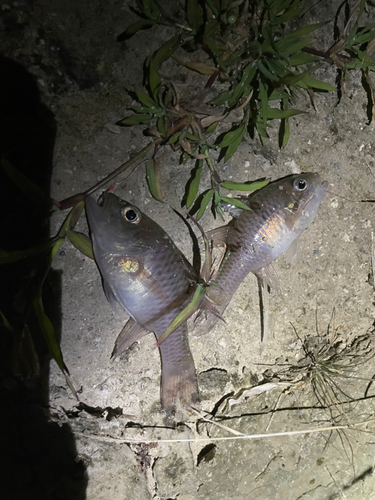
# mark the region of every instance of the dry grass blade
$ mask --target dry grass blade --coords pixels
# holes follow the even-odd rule
[[[300,430],[271,433],[238,435],[232,436],[206,437],[175,439],[145,439],[142,437],[126,437],[121,439],[89,434],[81,432],[76,432],[75,435],[94,440],[104,442],[120,444],[137,443],[143,443],[147,444],[156,443],[184,443],[188,442],[193,443],[199,443],[221,441],[252,440],[257,439],[264,439],[277,437],[292,436],[330,432],[334,430],[340,430],[357,429],[360,427],[375,423],[375,418],[355,423],[351,425],[342,425],[322,427]]]

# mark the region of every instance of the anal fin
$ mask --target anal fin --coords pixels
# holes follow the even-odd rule
[[[125,325],[116,339],[114,348],[111,355],[111,358],[115,358],[119,356],[130,347],[133,343],[141,338],[150,332],[145,329],[140,325],[132,318],[130,318]]]

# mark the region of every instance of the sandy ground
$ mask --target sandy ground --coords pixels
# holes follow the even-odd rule
[[[346,91],[338,105],[336,95],[320,94],[315,96],[316,112],[307,99],[298,98],[298,106],[307,113],[291,119],[291,136],[287,149],[279,151],[276,127],[264,146],[248,137],[228,164],[218,163],[218,170],[227,180],[244,181],[266,176],[274,179],[299,171],[318,171],[330,186],[313,225],[300,238],[298,255],[290,265],[281,258],[274,264],[282,286],[282,296],[270,294],[270,334],[266,348],[262,350],[257,282],[253,275],[244,281],[226,311],[226,324],[219,324],[204,337],[194,336],[194,325],[190,325],[190,342],[197,369],[202,400],[200,417],[193,412],[175,426],[166,423],[159,403],[160,363],[153,336],[145,337],[116,362],[109,361],[114,341],[128,316],[113,312],[104,295],[96,265],[66,242],[55,260],[54,269],[62,273],[62,351],[82,404],[108,409],[100,416],[76,408],[77,404],[56,364],[51,362],[50,403],[53,420],[69,426],[74,436],[78,460],[87,468],[87,487],[77,498],[208,500],[375,499],[373,386],[368,384],[374,374],[370,358],[373,352],[374,292],[371,264],[373,204],[360,202],[375,197],[374,128],[366,118],[366,95],[360,83],[360,74],[352,73],[346,84]],[[57,126],[51,194],[58,201],[91,186],[148,143],[140,127],[120,128],[114,123],[125,116],[131,100],[126,90],[141,87],[143,62],[169,34],[165,31],[146,32],[121,45],[115,39],[135,17],[126,2],[89,3],[91,2],[32,2],[1,3],[3,24],[9,28],[5,55],[25,65],[37,78],[43,100],[54,113]],[[179,165],[177,153],[165,148],[161,162],[165,204],[158,203],[149,195],[143,166],[117,188],[116,194],[136,204],[164,228],[191,260],[193,247],[188,232],[170,206],[178,209],[193,164]],[[331,385],[318,386],[320,401],[313,387],[331,356]],[[271,435],[348,424],[352,428],[294,435]],[[182,91],[192,83],[180,81],[180,68],[167,67],[165,78],[174,73]],[[318,76],[334,83],[334,70],[327,65]],[[201,220],[207,230],[219,224],[208,212]],[[66,214],[53,217],[50,228],[54,235]],[[205,412],[214,412],[214,420],[229,429],[202,421]],[[122,408],[121,416],[111,418],[109,408]],[[271,434],[249,441],[239,435]],[[82,217],[77,228],[87,234],[87,223]],[[135,439],[139,444],[125,444],[127,438]],[[210,180],[205,176],[202,187],[207,189]],[[259,386],[264,392],[245,392]]]

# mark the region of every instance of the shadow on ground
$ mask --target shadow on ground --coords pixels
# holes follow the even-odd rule
[[[12,330],[1,321],[0,330],[0,398],[2,405],[0,417],[0,454],[2,458],[0,488],[2,498],[13,499],[63,499],[80,500],[86,497],[87,476],[84,464],[78,459],[74,436],[67,424],[61,426],[49,421],[49,389],[48,385],[50,357],[33,313],[32,301],[45,267],[45,256],[35,256],[15,263],[0,267],[0,283],[1,311],[12,326]],[[0,143],[1,155],[29,179],[39,186],[48,197],[52,170],[52,159],[56,128],[53,113],[42,104],[35,80],[20,64],[0,56]],[[8,250],[18,250],[33,246],[49,236],[49,206],[36,204],[0,168],[0,248]],[[50,272],[44,295],[45,308],[58,332],[61,321],[59,306],[61,289],[59,272]],[[29,327],[30,334],[24,327],[26,321]]]

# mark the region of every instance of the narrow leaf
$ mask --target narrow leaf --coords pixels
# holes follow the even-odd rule
[[[232,92],[228,102],[229,107],[236,105],[239,99],[243,96],[245,92],[249,90],[248,88],[256,73],[256,65],[253,63],[249,63],[245,68],[242,74],[241,80]]]
[[[137,124],[143,124],[147,123],[153,119],[153,115],[141,115],[137,114],[126,118],[117,122],[118,125],[129,126]]]
[[[304,111],[293,109],[281,110],[274,108],[268,108],[267,113],[267,118],[270,119],[283,119],[291,117],[299,114],[304,113]]]
[[[162,15],[162,11],[158,4],[153,0],[142,0],[142,8],[143,12],[148,18],[154,20],[155,22],[158,18],[161,13]]]
[[[238,199],[236,198],[232,198],[220,196],[221,200],[231,205],[233,205],[244,210],[250,211],[251,209],[244,203]]]
[[[76,231],[68,230],[67,232],[67,236],[70,241],[73,245],[76,248],[83,254],[92,259],[94,259],[93,251],[91,241],[86,235]]]
[[[156,24],[156,22],[151,20],[142,19],[135,23],[131,25],[122,33],[117,37],[117,41],[120,42],[127,40],[133,36],[134,34],[140,30],[152,28],[151,27]]]
[[[285,148],[288,142],[290,134],[290,127],[289,120],[287,119],[283,119],[280,125],[280,139],[279,143],[281,148]]]
[[[141,91],[136,91],[136,94],[139,101],[147,107],[150,108],[156,108],[157,106],[156,102],[148,95],[145,92]]]
[[[203,17],[203,11],[198,0],[187,0],[186,10],[188,23],[195,31],[198,31],[202,23]]]
[[[177,35],[169,40],[158,50],[150,64],[150,80],[149,82],[151,91],[154,98],[155,99],[160,83],[160,79],[157,73],[162,63],[171,57],[172,55],[179,46],[181,42],[181,35]]]
[[[304,52],[297,52],[297,53],[290,55],[288,59],[288,65],[291,66],[297,66],[314,62],[320,60],[320,58],[311,54]]]
[[[204,284],[198,284],[197,288],[193,296],[192,300],[176,317],[171,323],[162,335],[158,340],[156,344],[158,348],[171,334],[191,317],[200,307],[205,296],[206,290]]]
[[[262,111],[263,124],[266,128],[267,120],[268,98],[267,91],[267,86],[263,83],[261,79],[259,81],[259,96],[261,101]]]
[[[149,188],[151,194],[157,201],[163,202],[163,197],[160,186],[160,168],[158,163],[155,159],[151,159],[146,162],[146,175]]]
[[[42,242],[34,247],[23,250],[16,251],[12,251],[8,252],[9,251],[0,250],[0,265],[8,264],[16,262],[30,256],[49,252],[57,239],[53,238]]]
[[[200,62],[193,62],[195,61],[191,62],[184,63],[184,66],[203,75],[211,75],[217,72],[218,71],[216,67]]]
[[[198,221],[201,218],[213,196],[214,192],[212,189],[208,191],[207,191],[202,200],[198,213],[196,218],[197,218]]]
[[[220,142],[218,146],[222,148],[223,148],[228,146],[238,139],[238,137],[242,138],[246,126],[247,125],[243,124],[242,125],[236,128],[231,130],[225,134],[222,141]]]
[[[243,124],[240,128],[240,134],[228,145],[225,156],[224,161],[228,161],[235,152],[237,149],[242,139],[246,129],[247,124]]]
[[[187,198],[186,205],[188,209],[193,203],[197,194],[199,187],[202,169],[203,165],[203,161],[202,160],[198,160],[198,167],[194,170],[191,182],[190,183]]]
[[[229,90],[222,93],[215,99],[212,102],[213,105],[218,106],[226,103],[229,99],[232,93],[230,90]]]
[[[179,139],[181,132],[177,132],[170,137],[166,144],[169,145],[176,143]]]
[[[13,333],[15,332],[15,330],[11,324],[9,322],[6,317],[0,309],[0,316],[3,322],[5,328],[9,331]]]
[[[336,87],[329,84],[316,79],[308,75],[296,84],[297,85],[303,88],[311,87],[319,90],[332,91],[337,91]]]
[[[244,191],[251,191],[260,189],[267,185],[270,182],[268,178],[267,180],[254,182],[250,183],[240,183],[229,181],[225,181],[220,184],[223,188],[231,190]]]
[[[38,321],[39,326],[43,334],[48,346],[50,352],[52,356],[55,360],[62,372],[66,372],[69,373],[67,368],[63,360],[63,356],[55,335],[54,328],[51,322],[45,313],[42,300],[42,288],[43,287],[39,286],[37,292],[33,301],[34,310]]]

